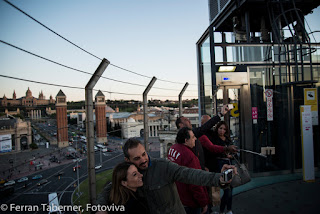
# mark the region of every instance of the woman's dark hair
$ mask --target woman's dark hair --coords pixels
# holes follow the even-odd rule
[[[226,122],[222,121],[220,121],[220,123],[219,121],[215,127],[214,132],[218,138],[219,134],[218,136],[218,129],[221,127],[219,126],[225,125],[226,129],[225,136],[230,142],[231,140],[230,135],[230,131],[228,126]]]
[[[130,166],[135,164],[128,162],[122,162],[115,167],[113,171],[112,180],[112,185],[110,195],[110,202],[111,202],[117,205],[122,204],[124,204],[129,200],[130,196],[134,196],[131,190],[126,187],[122,185],[122,181],[127,181],[127,172]]]
[[[186,140],[190,139],[190,135],[189,131],[191,131],[193,130],[187,127],[184,127],[180,129],[177,134],[176,139],[176,143],[183,144],[184,144],[186,139],[188,139]]]

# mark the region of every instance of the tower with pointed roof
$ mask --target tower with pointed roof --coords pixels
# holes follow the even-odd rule
[[[1,101],[1,105],[3,106],[7,106],[7,98],[4,93],[3,99]]]
[[[16,94],[15,89],[13,95],[13,100],[16,100]]]
[[[68,145],[68,135],[67,112],[67,108],[66,95],[60,90],[56,96],[56,110],[57,130],[57,137],[58,147],[60,148],[67,147]]]
[[[42,89],[40,94],[39,92],[39,99],[44,99],[44,96],[42,91]]]
[[[29,90],[29,86],[28,89],[26,93],[26,97],[29,98],[33,97],[32,96],[32,93],[30,89]]]
[[[105,95],[99,90],[95,97],[95,107],[96,125],[96,130],[97,142],[102,144],[107,143],[107,135],[106,116],[106,108]]]

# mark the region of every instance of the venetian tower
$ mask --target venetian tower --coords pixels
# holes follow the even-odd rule
[[[67,147],[68,145],[68,135],[67,112],[67,108],[66,95],[60,90],[57,95],[56,98],[56,110],[57,130],[57,137],[58,147],[60,148]]]
[[[107,143],[107,135],[106,116],[106,110],[105,95],[99,90],[95,97],[95,107],[96,125],[96,132],[97,142],[100,143],[104,144]]]

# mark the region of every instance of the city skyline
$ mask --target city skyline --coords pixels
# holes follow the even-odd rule
[[[208,0],[196,1],[191,0],[163,1],[105,1],[99,0],[89,1],[85,0],[75,1],[46,1],[32,0],[24,1],[10,0],[10,2],[46,26],[85,50],[81,50],[53,33],[5,2],[0,1],[0,40],[37,55],[72,68],[72,69],[61,66],[22,51],[0,42],[0,65],[2,75],[56,85],[83,88],[79,89],[61,87],[0,77],[0,97],[6,96],[10,99],[15,89],[17,97],[23,97],[28,87],[36,98],[42,90],[47,99],[51,94],[54,98],[60,89],[66,94],[68,101],[77,101],[84,100],[84,87],[92,76],[84,73],[93,74],[103,58],[107,59],[111,62],[95,87],[96,90],[101,90],[107,99],[142,100],[142,94],[149,82],[153,76],[158,78],[147,99],[176,100],[186,81],[190,83],[182,99],[198,98],[197,83],[197,66],[196,43],[209,24],[208,5]],[[318,30],[316,21],[319,16],[319,7],[307,19],[312,31]],[[319,42],[319,34],[314,33]],[[93,95],[97,94],[94,90]]]

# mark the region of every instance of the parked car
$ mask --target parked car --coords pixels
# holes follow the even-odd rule
[[[41,170],[43,166],[44,165],[40,163],[41,164],[37,164],[35,167],[35,172],[37,170]]]
[[[59,160],[55,157],[57,156],[52,156],[49,160],[52,162],[57,162]]]
[[[42,177],[42,175],[34,175],[36,176],[32,177],[32,181],[33,180],[41,179]]]
[[[95,166],[95,169],[101,169],[102,167],[102,165],[99,165]]]
[[[11,180],[7,182],[3,185],[6,186],[10,186],[15,185],[15,181],[13,180]]]
[[[19,183],[28,181],[28,177],[24,177],[20,178],[17,182]]]
[[[48,182],[48,180],[46,179],[44,179],[37,183],[38,186],[42,185]]]

